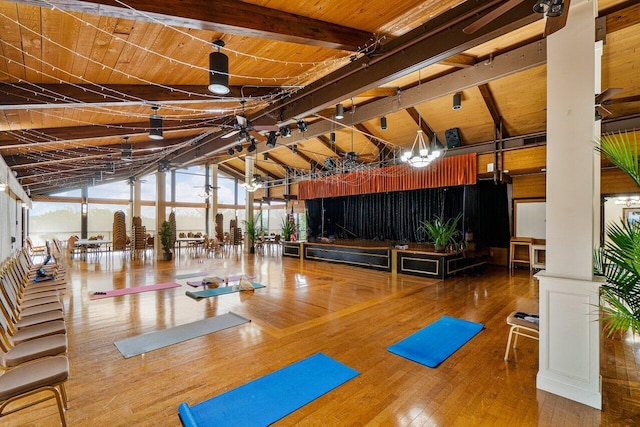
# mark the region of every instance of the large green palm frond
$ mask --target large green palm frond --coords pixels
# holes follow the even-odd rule
[[[600,140],[595,142],[595,149],[600,153],[602,157],[622,170],[634,180],[639,187],[640,185],[640,172],[638,162],[638,149],[636,133],[632,132],[631,136],[626,132],[620,132],[603,135]]]

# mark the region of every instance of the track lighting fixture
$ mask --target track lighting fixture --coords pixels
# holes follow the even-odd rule
[[[564,0],[537,0],[533,7],[533,11],[537,13],[544,14],[548,17],[557,17],[562,15],[564,11],[565,4]]]
[[[269,148],[274,148],[276,144],[277,137],[277,133],[274,131],[270,131],[269,134],[267,138],[266,145]]]
[[[209,81],[208,90],[213,93],[219,95],[225,95],[230,92],[229,83],[229,62],[228,58],[224,53],[220,52],[220,48],[224,47],[225,43],[221,40],[216,40],[211,44],[218,50],[209,54]]]
[[[297,154],[297,145],[295,144],[293,144],[291,148],[291,150],[293,154]]]
[[[381,130],[386,130],[387,128],[387,120],[386,116],[382,116],[380,120],[380,124]]]
[[[269,154],[270,153],[266,152],[264,153],[263,154],[263,160],[266,161],[269,159]]]
[[[307,129],[307,125],[305,121],[303,120],[298,120],[297,122],[297,126],[300,131],[301,132],[305,132]]]
[[[460,109],[461,107],[461,93],[458,92],[453,95],[453,109],[456,110]]]
[[[251,140],[250,144],[247,148],[247,152],[252,152],[256,150],[257,148],[256,142],[257,144],[257,142],[255,138],[251,138]]]
[[[289,137],[291,133],[291,131],[289,127],[288,126],[284,126],[279,128],[280,136],[284,138]]]
[[[243,147],[242,144],[237,144],[234,148],[236,152],[238,152],[239,153],[243,151]]]
[[[342,104],[340,103],[336,105],[336,109],[335,118],[339,120],[344,118],[344,108]]]
[[[229,156],[233,156],[235,154],[235,150],[233,148],[229,148],[227,151],[227,152]]]
[[[163,118],[157,114],[159,107],[157,106],[152,106],[153,113],[150,117],[149,124],[149,138],[156,140],[160,140],[164,139],[163,134]]]
[[[329,139],[331,144],[334,144],[336,140],[336,136],[335,132],[331,132],[330,134],[330,138]]]

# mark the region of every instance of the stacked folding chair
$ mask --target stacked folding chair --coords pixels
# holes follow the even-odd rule
[[[66,281],[64,277],[64,266],[55,262],[45,264],[34,264],[32,259],[26,251],[19,251],[0,267],[0,418],[50,399],[55,399],[62,425],[67,426],[64,412],[67,407],[67,397],[64,385],[69,376],[69,362],[66,356],[67,348],[67,339],[61,295],[66,289]],[[18,414],[11,418],[17,420]],[[37,398],[29,398],[37,394]]]

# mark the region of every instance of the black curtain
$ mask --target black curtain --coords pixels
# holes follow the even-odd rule
[[[476,185],[478,192],[477,215],[477,220],[472,230],[476,241],[483,246],[501,247],[506,248],[509,246],[510,235],[507,190],[507,184],[496,184],[492,181],[481,181]]]
[[[425,236],[417,231],[421,222],[429,220],[436,216],[441,216],[445,219],[456,216],[463,211],[463,202],[464,186],[446,188],[424,189],[401,192],[381,193],[312,200],[307,201],[309,235],[312,240],[319,237],[360,238],[364,239],[415,242],[425,241]],[[324,228],[322,221],[324,209]]]

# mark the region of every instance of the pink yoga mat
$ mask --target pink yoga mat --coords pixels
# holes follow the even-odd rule
[[[179,283],[172,282],[150,285],[149,285],[119,289],[107,291],[103,294],[92,294],[90,299],[99,299],[123,295],[135,293],[165,289],[178,287],[182,286]]]

